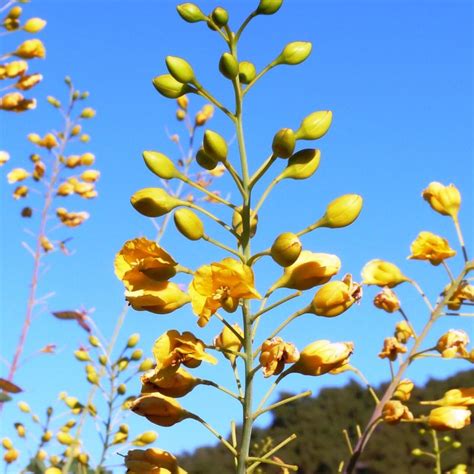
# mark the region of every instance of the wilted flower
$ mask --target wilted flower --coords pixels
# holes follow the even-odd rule
[[[22,186],[18,186],[13,193],[13,195],[14,199],[18,199],[26,197],[28,194],[29,189],[28,186],[20,185]]]
[[[42,81],[43,77],[41,74],[36,73],[36,74],[22,76],[15,85],[15,88],[21,90],[25,91],[30,89],[37,85],[38,83]]]
[[[384,421],[390,424],[396,424],[403,420],[412,420],[414,419],[413,415],[407,407],[397,400],[389,400],[384,406],[382,412],[382,417]]]
[[[140,395],[131,405],[131,410],[138,415],[146,417],[151,422],[161,426],[171,426],[179,422],[188,417],[188,413],[183,409],[179,403],[172,398],[155,393]]]
[[[293,367],[293,371],[304,375],[319,376],[348,364],[351,353],[352,354],[354,346],[352,342],[346,342],[332,343],[327,340],[319,340],[310,344],[300,353],[300,357]]]
[[[46,252],[48,252],[54,250],[54,246],[51,242],[46,236],[42,235],[40,238],[40,242],[42,249]]]
[[[272,287],[273,290],[279,288],[289,288],[303,291],[325,283],[329,281],[331,277],[338,273],[341,265],[340,259],[335,255],[320,253],[315,253],[308,251],[301,251],[300,255],[293,264],[284,268],[284,272],[282,276]]]
[[[398,342],[405,344],[410,338],[415,336],[411,327],[407,322],[408,321],[403,320],[403,321],[398,322],[395,327],[394,336]]]
[[[474,286],[470,284],[466,281],[462,281],[458,287],[453,294],[450,300],[447,304],[447,307],[452,310],[459,310],[462,304],[466,301],[474,302]],[[448,285],[445,289],[443,293],[445,295],[452,285]]]
[[[212,356],[205,352],[205,344],[191,333],[187,331],[181,334],[175,330],[170,330],[165,333],[156,340],[153,349],[153,354],[156,360],[157,365],[156,370],[159,372],[168,369],[172,372],[176,371],[179,367],[182,364],[189,368],[196,368],[204,361],[216,364],[217,360]]]
[[[445,186],[438,182],[431,182],[428,186],[422,193],[422,197],[428,202],[433,209],[443,215],[448,215],[456,219],[458,214],[461,202],[461,196],[459,190],[452,184]]]
[[[399,354],[407,352],[407,348],[402,344],[394,337],[384,338],[384,343],[382,351],[378,355],[381,359],[386,358],[392,361],[396,360]]]
[[[363,284],[370,285],[376,285],[382,287],[388,286],[387,287],[391,288],[401,283],[409,280],[400,270],[397,266],[389,262],[378,259],[375,259],[368,262],[364,267],[362,271]]]
[[[239,338],[229,327],[225,326],[221,332],[214,340],[214,344],[217,348],[225,350],[223,352],[224,356],[230,360],[231,362],[235,362],[236,355],[227,352],[225,351],[230,351],[239,352],[242,347],[242,340],[244,336],[243,332],[239,325],[236,323],[232,326],[236,333],[240,335],[242,339]]]
[[[16,92],[6,93],[3,97],[0,97],[0,110],[10,111],[15,112],[21,112],[29,110],[36,108],[36,99],[27,99],[20,93]]]
[[[76,227],[80,225],[89,218],[89,214],[86,212],[69,212],[64,208],[57,208],[56,211],[56,215],[65,226],[70,227]]]
[[[318,315],[328,317],[333,317],[339,315],[351,307],[356,301],[360,300],[362,290],[360,285],[352,281],[352,276],[348,273],[342,281],[334,281],[327,283],[320,288],[315,295],[312,301],[312,310]]]
[[[396,294],[388,287],[384,287],[375,297],[373,302],[376,307],[385,311],[389,313],[392,313],[400,309],[400,302]]]
[[[456,429],[461,429],[469,425],[471,421],[471,413],[469,409],[463,406],[444,406],[432,409],[428,417],[428,425],[432,428],[438,431],[444,431]]]
[[[275,337],[272,339],[268,339],[262,343],[259,361],[262,366],[262,370],[265,378],[266,377],[279,374],[283,371],[285,364],[297,362],[299,358],[299,353],[294,344],[285,342],[281,337]]]
[[[125,464],[128,474],[186,474],[186,471],[179,467],[176,458],[168,452],[155,448],[150,448],[145,450],[137,450],[139,449],[130,450],[125,458]]]
[[[444,260],[453,256],[456,255],[456,251],[451,248],[447,240],[439,236],[429,232],[420,232],[416,239],[411,245],[411,255],[407,258],[411,259],[424,260],[429,260],[432,265],[439,265]]]
[[[407,379],[403,379],[405,380],[400,381],[396,388],[394,392],[393,397],[397,399],[405,402],[409,400],[411,396],[412,391],[414,387],[414,383],[411,380]]]
[[[244,298],[248,299],[261,297],[254,287],[254,276],[251,268],[232,258],[226,258],[220,262],[216,262],[201,267],[196,271],[193,279],[189,287],[189,292],[194,313],[199,317],[198,324],[202,327],[206,325],[212,315],[222,307],[228,312],[232,312],[236,310],[240,299]]]
[[[469,344],[469,337],[465,331],[461,330],[450,329],[450,330],[441,336],[437,343],[436,348],[441,354],[443,358],[452,358],[458,355],[466,358],[469,354],[465,347]]]
[[[33,176],[34,181],[38,181],[43,178],[44,174],[45,174],[46,168],[45,164],[41,161],[36,161],[34,165]]]

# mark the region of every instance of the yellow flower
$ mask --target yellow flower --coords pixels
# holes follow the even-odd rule
[[[413,415],[407,407],[397,400],[390,400],[385,404],[383,408],[382,413],[383,420],[389,424],[396,424],[403,420],[412,420],[414,419]]]
[[[388,337],[390,338],[385,338],[383,348],[381,352],[377,355],[382,359],[387,358],[392,361],[395,361],[400,353],[407,353],[407,348],[402,344],[394,337]]]
[[[66,167],[72,169],[77,167],[83,164],[81,161],[82,159],[80,156],[76,155],[72,155],[63,159]]]
[[[443,358],[452,358],[458,355],[462,357],[468,357],[468,352],[465,347],[469,344],[469,338],[466,332],[462,330],[457,330],[451,329],[439,338],[437,343],[436,348],[441,354]]]
[[[50,150],[58,146],[58,143],[56,138],[54,134],[50,133],[48,133],[36,144],[39,146],[46,148]]]
[[[405,321],[400,321],[400,322],[396,324],[395,330],[394,332],[394,336],[398,342],[405,344],[410,338],[410,337],[414,337],[413,331],[412,330],[409,324]]]
[[[275,338],[266,340],[262,345],[259,361],[262,366],[264,377],[268,377],[272,375],[278,375],[283,371],[285,364],[297,362],[299,358],[299,353],[296,347],[291,343],[284,342],[282,338],[276,336]]]
[[[300,353],[300,357],[293,367],[293,371],[305,375],[318,376],[340,368],[349,363],[349,358],[353,351],[354,346],[352,342],[346,342],[332,343],[327,340],[319,340],[310,344]]]
[[[375,259],[368,262],[364,267],[362,271],[363,284],[370,285],[376,285],[382,287],[388,286],[387,287],[391,288],[401,283],[409,280],[400,270],[397,266],[389,262],[378,259]]]
[[[431,182],[428,186],[422,193],[422,197],[427,201],[434,210],[443,215],[448,215],[456,219],[458,214],[461,202],[461,196],[459,190],[452,184],[445,186],[438,182]]]
[[[412,391],[414,387],[414,383],[412,381],[408,379],[403,379],[405,380],[400,381],[395,390],[393,396],[395,398],[402,401],[407,401],[410,399]]]
[[[46,25],[46,21],[40,18],[35,17],[30,19],[26,21],[23,27],[23,30],[29,33],[36,33],[41,31]]]
[[[361,285],[352,281],[352,276],[348,273],[342,281],[334,281],[327,283],[318,290],[312,301],[312,310],[318,315],[328,317],[333,317],[339,315],[351,307],[356,301],[360,300],[362,293]]]
[[[13,194],[14,199],[18,199],[26,197],[28,194],[29,189],[28,186],[22,185],[16,188]]]
[[[296,261],[292,264],[284,268],[284,272],[281,278],[272,286],[272,290],[284,287],[303,291],[328,282],[339,270],[341,265],[340,259],[335,255],[323,253],[315,253],[308,251],[302,251]]]
[[[454,310],[459,310],[462,304],[466,301],[474,302],[474,286],[470,284],[466,281],[462,281],[458,287],[455,291],[447,305],[449,309]],[[442,294],[446,294],[449,289],[451,285],[448,285]]]
[[[6,64],[0,65],[0,79],[13,78],[21,76],[27,71],[28,67],[28,62],[21,60],[13,61]]]
[[[58,187],[55,193],[59,196],[66,196],[70,195],[74,193],[74,186],[69,182],[62,182]]]
[[[240,299],[262,298],[254,287],[254,276],[251,268],[232,258],[226,258],[220,262],[216,262],[201,267],[197,270],[191,283],[189,289],[193,311],[199,318],[198,325],[202,327],[206,325],[212,315],[222,307],[228,312],[232,312],[236,310]]]
[[[240,335],[242,339],[239,339],[235,333],[230,329],[226,325],[221,332],[214,340],[214,345],[218,348],[224,350],[223,355],[233,363],[236,359],[236,355],[224,351],[230,351],[239,352],[242,347],[242,340],[244,336],[243,332],[239,325],[236,323],[232,326],[236,333]]]
[[[183,409],[179,403],[172,398],[156,393],[142,395],[131,403],[131,410],[138,415],[146,417],[150,421],[158,425],[167,427],[176,424],[189,416],[187,412]]]
[[[152,351],[157,363],[156,370],[160,372],[168,369],[172,372],[176,371],[182,364],[189,368],[196,368],[204,361],[214,364],[218,361],[212,356],[205,352],[205,346],[204,342],[197,338],[190,332],[184,332],[181,334],[175,330],[170,330],[165,333],[155,341]]]
[[[186,304],[190,301],[189,296],[180,289],[178,285],[168,281],[156,282],[150,280],[146,287],[141,289],[125,290],[125,298],[136,311],[148,311],[157,314],[167,314],[172,312]]]
[[[12,184],[16,182],[20,182],[28,178],[31,175],[25,169],[21,168],[16,168],[7,174],[7,179],[9,184]]]
[[[82,173],[81,177],[84,181],[89,182],[95,182],[99,179],[100,175],[100,172],[97,170],[87,170]]]
[[[168,452],[155,448],[151,448],[144,450],[137,450],[139,449],[130,450],[125,458],[125,465],[127,468],[127,474],[186,474],[186,471],[179,467],[176,458]]]
[[[46,54],[45,48],[41,40],[37,39],[31,39],[23,42],[17,49],[14,54],[19,57],[23,59],[45,58]]]
[[[155,242],[142,237],[127,241],[123,246],[116,256],[114,264],[116,276],[122,281],[128,290],[138,290],[147,287],[157,281],[162,281],[167,280],[175,275],[177,263],[164,249],[158,246]]]
[[[48,252],[54,250],[54,247],[50,240],[45,236],[43,236],[45,235],[41,236],[40,241],[41,247],[43,248],[44,252]]]
[[[469,388],[465,388],[453,389],[447,391],[441,399],[433,401],[425,401],[419,402],[423,405],[455,406],[467,406],[474,405],[474,386]]]
[[[396,294],[388,287],[384,287],[381,292],[376,295],[373,302],[376,307],[390,313],[397,312],[400,308],[400,302]]]
[[[461,429],[469,425],[471,421],[471,413],[469,409],[462,406],[444,406],[432,409],[428,417],[428,425],[432,428],[438,431],[444,431],[456,429]]]
[[[144,446],[152,443],[155,442],[158,436],[156,432],[152,431],[148,431],[143,433],[136,437],[132,444],[136,446]]]
[[[451,248],[447,240],[439,236],[429,232],[420,232],[416,239],[411,245],[411,250],[412,254],[407,258],[411,259],[424,260],[429,260],[432,265],[439,265],[444,260],[453,256],[456,255],[456,251]]]
[[[15,92],[11,92],[13,93],[8,93],[2,97],[0,97],[0,110],[10,111],[15,112],[21,112],[29,110],[36,108],[36,99],[26,99],[21,93]]]
[[[179,367],[173,374],[153,371],[146,372],[141,378],[142,385],[141,394],[158,392],[163,395],[174,398],[182,397],[190,392],[201,382],[181,367]]]
[[[4,461],[8,464],[10,464],[14,462],[18,459],[20,453],[18,450],[11,448],[6,451],[4,455]]]
[[[10,156],[8,152],[4,151],[0,151],[0,166],[1,166],[8,162],[10,158]]]
[[[21,90],[25,91],[30,89],[37,85],[38,83],[42,81],[43,77],[41,74],[35,74],[22,76],[19,80],[15,85],[15,88]]]

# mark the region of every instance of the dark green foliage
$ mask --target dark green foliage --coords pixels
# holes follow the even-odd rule
[[[299,465],[299,474],[335,474],[341,460],[348,460],[348,451],[342,435],[342,429],[347,428],[354,443],[356,436],[356,425],[364,426],[373,411],[373,401],[365,389],[356,382],[352,382],[342,388],[322,389],[318,397],[302,399],[281,407],[274,412],[274,417],[269,427],[255,430],[253,442],[258,444],[265,437],[270,436],[276,444],[295,432],[299,437],[280,451],[277,455],[287,463]],[[415,447],[431,451],[431,438],[428,433],[424,435],[419,434],[419,425],[402,424],[394,426],[381,425],[371,439],[365,452],[358,464],[358,474],[432,474],[433,465],[428,457],[414,457],[411,452]],[[220,446],[199,448],[194,453],[180,456],[180,464],[191,474],[223,474],[235,472],[231,457],[226,448]],[[429,407],[418,406],[418,400],[434,400],[442,397],[445,391],[454,388],[474,386],[474,370],[459,373],[445,380],[430,380],[423,389],[415,389],[408,405],[415,415],[421,413],[428,413]],[[444,472],[460,463],[468,465],[468,472],[474,472],[474,428],[470,426],[462,430],[446,432],[438,436],[449,435],[453,441],[457,440],[462,443],[461,449],[451,449],[445,452],[442,457]],[[270,473],[282,472],[266,466],[261,472]],[[377,388],[377,393],[381,394],[384,386]],[[286,398],[289,394],[281,394],[282,398]],[[448,444],[441,440],[441,446]]]

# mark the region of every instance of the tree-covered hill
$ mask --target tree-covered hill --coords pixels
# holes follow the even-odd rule
[[[255,430],[253,441],[254,449],[258,449],[270,436],[275,445],[292,433],[297,434],[297,439],[278,452],[278,456],[286,462],[298,465],[300,474],[325,474],[336,473],[341,459],[347,459],[348,451],[342,435],[342,430],[347,428],[353,440],[356,435],[356,425],[364,426],[373,409],[373,403],[366,389],[354,381],[342,388],[329,388],[321,390],[317,397],[303,399],[283,406],[276,410],[272,421],[266,429]],[[358,474],[421,474],[433,472],[433,463],[427,457],[415,457],[411,454],[412,448],[431,449],[431,437],[427,434],[423,435],[419,433],[419,426],[405,424],[395,426],[381,425],[371,439],[365,452],[358,464]],[[220,446],[199,448],[193,454],[180,455],[180,463],[191,474],[222,474],[234,472],[232,461],[225,448]],[[444,392],[452,388],[474,386],[474,369],[457,374],[445,380],[431,380],[422,388],[415,388],[409,404],[416,416],[416,400],[432,400],[441,398]],[[468,465],[468,473],[474,473],[474,425],[462,430],[444,433],[463,444],[460,449],[451,449],[442,455],[444,472],[460,463]],[[281,471],[266,467],[261,472],[276,473]],[[379,387],[379,394],[383,387]],[[442,444],[449,445],[442,440]],[[281,394],[286,398],[287,394]]]

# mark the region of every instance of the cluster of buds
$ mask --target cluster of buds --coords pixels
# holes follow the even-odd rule
[[[9,61],[0,63],[0,81],[12,81],[8,86],[2,89],[13,89],[5,94],[0,99],[0,110],[15,112],[22,112],[36,108],[36,99],[29,99],[24,97],[23,92],[31,89],[44,79],[40,73],[28,73],[29,61],[38,58],[43,59],[46,54],[45,48],[40,39],[34,39],[28,39],[23,42],[13,51],[2,53],[2,61],[8,60]],[[30,18],[24,21],[22,19],[23,8],[19,5],[15,5],[16,1],[8,2],[11,7],[7,12],[0,24],[3,34],[9,34],[22,31],[29,34],[35,34],[40,32],[46,25],[46,21],[40,18]]]

